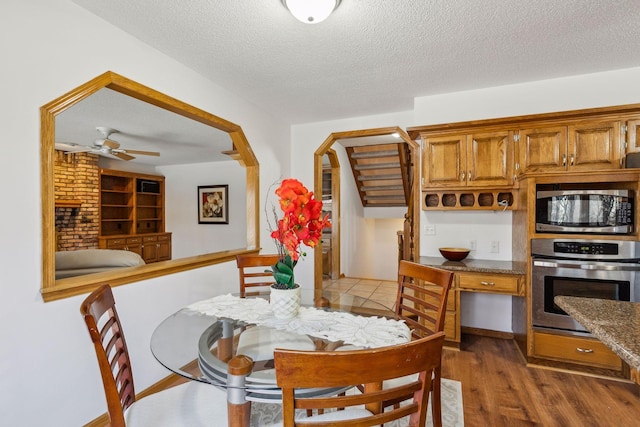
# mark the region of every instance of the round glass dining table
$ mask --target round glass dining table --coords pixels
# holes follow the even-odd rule
[[[335,340],[309,335],[302,335],[228,317],[212,315],[189,306],[174,313],[157,326],[151,337],[151,350],[155,358],[169,370],[188,379],[209,383],[220,388],[241,387],[248,401],[265,402],[281,401],[281,393],[276,384],[275,370],[273,366],[273,349],[277,347],[304,350],[349,350],[369,347],[355,345],[348,340]],[[364,322],[373,321],[396,323],[394,310],[379,303],[360,296],[325,291],[319,299],[312,290],[302,290],[302,307],[315,307],[311,311],[327,316],[326,312],[339,317],[342,312],[356,316],[342,322],[347,322],[351,319],[358,323],[358,319]],[[229,361],[239,354],[250,356],[253,363],[251,371],[240,385],[230,384],[228,376]],[[245,298],[260,298],[268,300],[269,292],[246,294]],[[312,394],[318,394],[318,390],[307,390]],[[393,345],[378,342],[376,346]],[[330,393],[341,392],[332,389]]]

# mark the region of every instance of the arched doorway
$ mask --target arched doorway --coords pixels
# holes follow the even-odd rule
[[[361,146],[375,146],[389,143],[391,137],[396,143],[405,145],[409,154],[407,161],[407,172],[410,177],[408,185],[406,205],[406,220],[411,225],[408,229],[410,236],[403,237],[410,239],[411,244],[406,246],[411,249],[409,254],[405,254],[406,258],[416,258],[419,250],[419,244],[420,190],[418,178],[420,176],[419,169],[420,147],[416,142],[411,140],[407,133],[398,127],[388,127],[353,131],[332,133],[314,153],[314,190],[316,194],[322,194],[323,188],[323,181],[324,157],[337,142],[344,147]],[[332,244],[332,259],[337,259],[340,266],[341,219],[340,214],[345,206],[341,206],[339,212],[333,217]],[[323,274],[323,251],[316,250],[314,257],[314,285],[316,290],[322,290]],[[347,179],[344,173],[340,179]],[[339,189],[340,184],[336,183]]]

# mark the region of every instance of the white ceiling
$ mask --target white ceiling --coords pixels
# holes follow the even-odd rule
[[[73,0],[78,4],[230,90],[290,123],[302,123],[413,109],[414,97],[640,66],[640,0],[344,0],[332,16],[322,23],[309,25],[296,21],[278,0],[177,1],[172,0]]]
[[[56,148],[66,151],[83,151],[95,145],[95,141],[104,137],[95,127],[113,128],[117,131],[108,137],[121,145],[119,148],[159,152],[159,157],[135,154],[132,162],[152,166],[188,164],[216,161],[230,161],[230,157],[221,153],[232,149],[232,140],[227,133],[107,88],[104,88],[70,107],[56,116],[55,131]]]

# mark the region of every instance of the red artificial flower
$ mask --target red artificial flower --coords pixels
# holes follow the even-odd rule
[[[271,235],[279,244],[283,256],[289,255],[293,261],[297,261],[301,255],[300,246],[302,244],[313,248],[320,242],[323,229],[331,226],[328,216],[322,217],[322,202],[314,199],[314,193],[310,191],[299,181],[295,179],[284,179],[275,193],[279,198],[280,207],[283,212],[283,217],[277,221],[277,229],[272,231]]]

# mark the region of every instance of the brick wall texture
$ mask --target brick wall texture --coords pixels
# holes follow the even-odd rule
[[[62,251],[98,248],[99,222],[99,177],[98,156],[90,153],[65,153],[56,149],[54,167],[54,192],[56,200],[80,200],[83,204],[78,208],[59,207],[55,209],[55,223],[57,234],[57,250]]]

